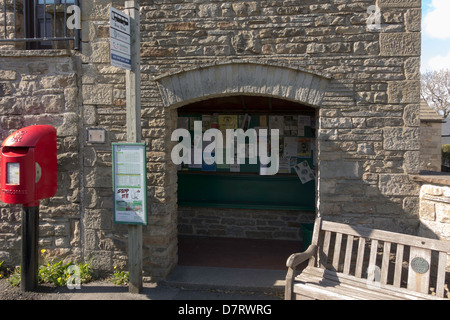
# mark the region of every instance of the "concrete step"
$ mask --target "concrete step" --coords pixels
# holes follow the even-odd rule
[[[234,291],[257,292],[284,293],[286,271],[277,270],[255,269],[233,268],[208,267],[192,266],[182,266],[178,265],[164,281],[165,285],[194,289],[202,289],[209,290],[213,289]]]

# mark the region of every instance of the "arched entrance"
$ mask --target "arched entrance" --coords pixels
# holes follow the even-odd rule
[[[172,127],[168,136],[178,127],[177,120],[180,115],[188,117],[194,115],[196,107],[199,115],[206,114],[210,116],[219,115],[234,115],[241,128],[239,114],[243,117],[251,114],[253,119],[255,114],[261,117],[276,115],[277,111],[281,116],[292,115],[290,119],[297,124],[297,118],[303,112],[317,119],[319,108],[330,79],[326,76],[299,69],[281,65],[250,62],[235,62],[234,61],[208,65],[163,75],[156,78],[163,103]],[[184,196],[180,198],[180,193],[178,197],[179,211],[179,220],[183,220],[182,214],[186,211],[185,207],[190,207],[188,215],[193,215],[192,208],[197,208],[201,215],[205,216],[206,211],[212,211],[216,214],[222,214],[221,219],[229,213],[228,209],[233,209],[232,215],[244,213],[252,215],[254,211],[267,209],[268,203],[260,203],[260,208],[255,201],[249,207],[246,203],[235,201],[224,205],[223,199],[209,198],[214,200],[202,205],[202,199],[194,199],[195,195]],[[211,183],[215,186],[224,186],[221,190],[238,189],[231,186],[236,182],[237,176],[215,173],[211,175],[185,175],[175,170],[169,174],[178,175],[174,180],[178,180],[178,192],[189,189],[185,185],[197,181],[200,185]],[[258,175],[254,176],[247,172],[246,177],[239,176],[238,180],[245,180],[247,190],[251,190],[251,186],[264,184]],[[292,208],[282,208],[288,202],[279,199],[270,210],[274,210],[279,213],[285,209],[290,210],[302,210],[291,203]],[[217,109],[218,105],[225,104],[230,107],[233,102],[241,102],[241,108],[224,108],[222,113]],[[281,183],[272,180],[267,182],[266,189],[279,189],[273,183]],[[179,234],[186,233],[186,226],[179,222]],[[294,175],[286,179],[298,184],[298,178],[293,170]],[[289,191],[287,181],[278,185]],[[276,110],[280,106],[284,106],[286,110]],[[203,235],[212,236],[211,230]],[[314,187],[313,197],[318,194]],[[245,219],[240,219],[241,223],[246,224]],[[230,193],[232,200],[236,196]],[[257,234],[256,238],[264,238]],[[233,171],[228,167],[227,172]]]

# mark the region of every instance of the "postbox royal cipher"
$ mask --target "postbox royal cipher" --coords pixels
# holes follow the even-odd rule
[[[57,156],[56,129],[48,125],[36,125],[23,128],[13,133],[3,142],[1,150],[0,169],[0,200],[5,203],[12,204],[21,204],[26,207],[39,206],[39,200],[51,197],[55,195],[57,188]]]

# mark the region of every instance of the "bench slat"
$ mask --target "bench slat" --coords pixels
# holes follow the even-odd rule
[[[350,272],[351,259],[352,255],[353,243],[354,237],[351,235],[350,234],[347,238],[346,250],[345,252],[344,267],[344,271],[343,269],[344,274],[349,274]]]
[[[388,273],[389,269],[389,260],[390,256],[391,244],[390,242],[386,242],[384,243],[383,254],[381,270],[381,273],[380,282],[384,284],[387,284]]]
[[[403,262],[404,245],[400,244],[397,244],[396,259],[395,263],[394,280],[393,285],[396,287],[400,287],[401,285],[402,266]]]
[[[410,255],[408,271],[408,280],[407,289],[412,290],[426,294],[428,294],[429,288],[430,268],[424,273],[419,273],[413,270],[411,262],[416,258],[422,258],[427,262],[430,267],[431,265],[431,250],[414,247],[410,247]]]
[[[339,266],[339,261],[341,249],[342,235],[341,233],[337,233],[336,236],[335,240],[335,244],[333,258],[333,262],[332,264],[334,269],[337,270],[338,270]]]
[[[294,292],[297,294],[301,294],[305,295],[308,291],[309,295],[310,296],[318,297],[318,299],[336,300],[387,300],[400,299],[388,295],[382,294],[372,291],[364,290],[360,290],[356,287],[345,286],[335,283],[327,281],[323,281],[320,283],[296,283],[294,287]]]
[[[318,217],[317,217],[315,221],[314,226],[311,244],[317,246],[318,246],[319,239],[319,235],[321,227],[322,218]],[[320,259],[320,252],[318,249],[316,253],[310,259],[307,265],[313,267],[316,266],[316,262]]]
[[[439,297],[443,298],[444,296],[444,287],[445,281],[446,267],[447,255],[444,251],[439,253],[439,258],[437,276],[437,280],[436,295]]]
[[[365,238],[360,237],[359,240],[358,250],[357,255],[356,265],[355,276],[359,278],[361,278],[362,274],[362,269],[364,257],[365,243]]]
[[[386,231],[356,226],[352,226],[328,221],[322,221],[322,229],[334,232],[338,232],[355,236],[362,237],[395,243],[406,245],[410,245],[419,248],[430,249],[445,252],[450,252],[450,242],[414,236]]]
[[[329,270],[325,270],[317,268],[311,268],[307,267],[296,279],[300,284],[294,291],[300,294],[305,282],[316,287],[323,287],[322,297],[317,299],[327,299],[326,295],[326,291],[333,290],[333,296],[336,296],[340,292],[347,297],[342,297],[339,299],[348,299],[349,297],[349,292],[362,292],[362,294],[359,293],[350,295],[353,299],[383,299],[388,300],[403,299],[416,300],[421,299],[432,300],[441,299],[437,297],[408,290],[404,288],[396,288],[390,285],[386,285],[369,281],[366,279],[359,279],[350,275],[346,275]],[[306,295],[306,291],[302,293]]]
[[[320,256],[320,264],[323,268],[327,268],[327,265],[329,250],[331,236],[331,232],[330,231],[326,231],[325,233],[324,240],[322,247],[322,250]]]
[[[367,269],[368,277],[371,281],[375,281],[375,272],[377,272],[376,268],[377,268],[376,263],[378,244],[378,240],[374,240],[374,238],[371,242],[371,245],[369,259],[369,264]]]
[[[345,275],[341,273],[335,273],[329,270],[323,270],[323,277],[329,279],[336,279],[335,281],[339,282],[339,283],[362,288],[366,290],[375,291],[380,291],[386,294],[394,296],[405,299],[429,299],[434,300],[440,298],[426,294],[409,290],[405,288],[396,288],[390,285],[381,284],[380,282],[375,283],[366,279],[358,279],[353,276],[349,275]]]
[[[376,264],[377,253],[378,245],[378,240],[372,239],[371,244],[370,254],[369,263],[369,267],[371,266],[375,266]]]
[[[304,296],[311,295],[318,299],[341,300],[378,300],[382,299],[385,300],[402,299],[399,297],[393,296],[380,291],[374,291],[367,288],[347,284],[345,280],[343,281],[337,279],[325,278],[321,276],[313,274],[306,274],[301,277],[297,278],[297,281],[294,287],[294,292]]]
[[[336,290],[325,288],[320,286],[308,285],[301,283],[296,283],[294,286],[294,293],[298,296],[310,297],[314,297],[314,299],[321,300],[356,300],[356,298],[346,296],[341,292],[336,292]]]

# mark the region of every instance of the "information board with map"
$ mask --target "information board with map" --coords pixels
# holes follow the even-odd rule
[[[113,167],[113,187],[114,197],[113,201],[114,217],[114,223],[147,225],[147,199],[145,147],[145,143],[112,143]]]

